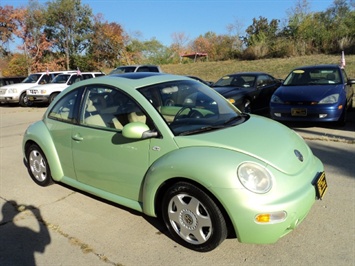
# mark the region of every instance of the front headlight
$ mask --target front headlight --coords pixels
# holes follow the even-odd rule
[[[17,89],[15,88],[10,88],[9,90],[8,88],[8,93],[17,93]]]
[[[272,103],[276,103],[283,104],[284,102],[280,99],[281,98],[275,95],[272,95],[271,100]]]
[[[324,98],[320,101],[319,102],[318,104],[332,104],[337,103],[339,98],[339,94],[334,94],[330,95]]]
[[[240,165],[237,170],[237,175],[240,181],[244,187],[251,191],[255,193],[266,193],[271,190],[272,184],[272,176],[270,172],[264,167],[258,164],[251,162],[247,162]]]

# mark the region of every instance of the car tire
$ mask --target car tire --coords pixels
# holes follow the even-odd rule
[[[52,93],[49,97],[49,103],[53,102],[55,98],[59,93]]]
[[[23,107],[27,107],[27,104],[28,100],[26,92],[25,92],[21,93],[21,94],[19,98],[19,105]]]
[[[343,111],[340,117],[336,123],[336,126],[340,127],[344,127],[346,125],[347,115],[347,110],[345,109],[343,109]]]
[[[203,190],[191,184],[184,182],[179,182],[168,189],[163,199],[162,208],[162,214],[165,225],[172,236],[177,242],[190,249],[201,252],[206,252],[214,249],[226,239],[228,230],[224,217],[217,205]]]
[[[38,145],[34,144],[31,144],[26,151],[27,165],[28,172],[35,183],[41,186],[47,186],[53,183],[49,166],[46,158],[43,152]]]

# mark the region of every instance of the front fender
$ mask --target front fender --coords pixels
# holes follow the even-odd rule
[[[176,178],[182,178],[192,180],[202,186],[209,191],[220,201],[222,200],[216,192],[215,189],[229,188],[244,189],[239,181],[236,174],[237,168],[240,163],[247,160],[261,162],[245,154],[227,149],[214,147],[189,147],[172,151],[159,159],[151,166],[146,175],[143,186],[142,194],[143,210],[147,215],[156,216],[155,209],[155,204],[156,196],[159,192],[160,187],[167,181]]]
[[[48,162],[53,180],[60,181],[63,177],[63,171],[61,167],[61,164],[50,134],[46,126],[43,121],[38,121],[28,127],[24,135],[23,140],[22,150],[24,159],[27,164],[26,152],[28,145],[32,142],[36,143],[42,150]]]

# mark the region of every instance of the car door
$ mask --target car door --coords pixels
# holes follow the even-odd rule
[[[268,108],[271,97],[277,86],[275,80],[268,75],[264,74],[266,75],[259,75],[257,78],[256,85],[258,93],[256,97],[253,102],[252,109],[255,110],[259,110],[266,109]]]
[[[106,192],[118,195],[131,200],[138,201],[143,178],[149,166],[149,155],[150,139],[138,140],[131,140],[123,137],[121,130],[124,125],[129,122],[128,118],[123,117],[129,109],[140,107],[130,97],[115,89],[101,85],[97,85],[87,88],[84,98],[84,102],[80,116],[80,124],[73,127],[72,136],[72,142],[73,158],[76,175],[78,181],[87,185]]]
[[[344,83],[344,89],[345,91],[347,104],[350,104],[353,96],[353,88],[352,86],[348,84],[348,78],[346,73],[344,69],[341,69],[342,75],[343,75]]]

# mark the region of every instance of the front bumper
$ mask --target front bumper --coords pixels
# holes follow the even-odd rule
[[[321,106],[317,105],[313,106],[302,106],[280,105],[275,106],[270,106],[270,115],[272,119],[280,121],[301,121],[307,122],[305,121],[316,122],[335,122],[339,120],[342,114],[344,107],[339,110],[338,105],[330,106]]]
[[[251,194],[251,192],[232,189],[214,189],[214,195],[224,195],[219,199],[226,210],[233,225],[238,241],[243,243],[264,244],[269,244],[277,242],[279,238],[284,236],[294,230],[305,218],[311,209],[317,198],[316,188],[314,183],[316,179],[323,170],[323,166],[319,159],[315,159],[312,171],[310,167],[303,174],[295,176],[289,177],[291,186],[295,186],[299,181],[304,180],[303,176],[307,175],[309,181],[298,187],[296,190],[287,192],[283,191],[281,195],[278,191],[273,195],[272,191],[265,194]],[[256,221],[256,216],[260,214],[271,213],[279,213],[285,211],[287,215],[284,220],[266,223],[260,223]],[[280,187],[274,190],[283,189]]]
[[[47,95],[27,95],[29,101],[34,102],[48,102],[49,100],[49,96]]]
[[[19,96],[17,95],[0,95],[0,102],[5,103],[18,103],[19,101]]]

